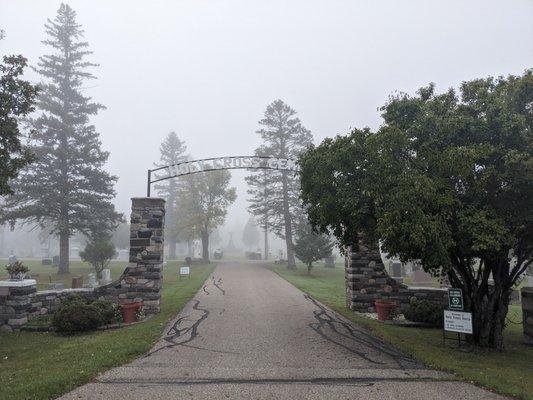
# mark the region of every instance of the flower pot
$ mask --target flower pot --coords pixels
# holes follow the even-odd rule
[[[378,320],[383,322],[390,319],[390,314],[391,310],[395,308],[396,304],[394,301],[390,300],[375,300],[375,305],[378,317]]]
[[[122,304],[120,305],[122,313],[124,323],[131,323],[136,321],[135,312],[136,314],[137,309],[141,306],[141,302],[136,302],[134,303],[128,303]]]

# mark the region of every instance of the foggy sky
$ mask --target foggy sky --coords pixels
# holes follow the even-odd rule
[[[185,141],[192,155],[197,158],[251,154],[260,141],[255,132],[267,104],[279,97],[297,110],[304,126],[311,130],[317,144],[325,137],[347,132],[350,127],[380,126],[378,109],[394,91],[413,92],[421,86],[435,81],[439,92],[466,80],[491,75],[520,74],[533,64],[533,0],[492,1],[450,0],[334,1],[266,1],[205,1],[102,1],[67,1],[77,13],[93,54],[89,59],[101,65],[93,71],[99,80],[87,82],[86,94],[108,107],[92,120],[101,134],[104,149],[111,151],[107,170],[118,176],[116,206],[128,216],[131,196],[145,196],[146,172],[159,159],[159,143],[172,129]],[[6,30],[6,38],[0,42],[0,55],[21,53],[35,66],[38,56],[51,51],[39,42],[44,39],[44,22],[55,17],[60,1],[0,0],[0,27]],[[247,221],[244,171],[232,171],[234,185],[238,186],[238,199],[230,211],[228,226]],[[28,72],[28,79],[38,79],[33,72]]]

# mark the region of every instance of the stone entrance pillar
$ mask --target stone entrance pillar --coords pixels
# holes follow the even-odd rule
[[[121,303],[141,302],[146,315],[160,312],[164,243],[164,228],[165,200],[161,198],[141,197],[143,198],[132,198],[132,210],[130,222],[130,250],[129,259],[130,265],[122,276],[121,287],[128,290],[118,296]]]

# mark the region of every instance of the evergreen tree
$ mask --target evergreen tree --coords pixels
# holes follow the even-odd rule
[[[102,169],[108,158],[108,152],[102,151],[99,135],[88,119],[104,106],[91,102],[91,98],[82,94],[84,80],[95,78],[86,68],[97,65],[85,60],[90,53],[87,42],[83,41],[83,31],[75,18],[77,14],[67,5],[61,4],[56,17],[45,24],[47,39],[42,42],[53,49],[55,53],[40,57],[37,72],[48,81],[41,85],[42,90],[37,103],[40,114],[32,123],[35,130],[31,143],[31,149],[36,157],[35,162],[26,169],[13,184],[14,195],[7,199],[4,218],[13,224],[17,220],[49,227],[53,233],[59,235],[60,245],[60,273],[69,273],[69,239],[77,231],[95,238],[103,232],[110,232],[121,218],[110,201],[115,195],[113,186],[117,178]]]
[[[166,210],[165,237],[166,241],[169,245],[169,259],[176,259],[176,247],[177,243],[180,239],[180,232],[182,231],[183,217],[183,211],[178,202],[180,187],[183,183],[183,178],[175,178],[159,182],[155,187],[161,197],[166,198]],[[160,149],[160,163],[155,165],[159,167],[176,164],[187,160],[185,153],[187,149],[185,142],[179,139],[175,132],[170,132],[161,144]],[[156,172],[156,179],[164,176],[159,176]],[[186,238],[183,234],[181,238]]]
[[[9,185],[9,181],[17,177],[19,171],[33,159],[30,151],[22,145],[21,140],[22,134],[19,127],[20,118],[26,116],[34,110],[35,99],[37,92],[37,87],[20,78],[27,64],[27,60],[20,56],[5,56],[0,64],[0,195],[12,194],[12,190]]]
[[[242,240],[247,249],[256,249],[259,243],[260,233],[254,220],[253,216],[251,215],[243,229]]]
[[[288,268],[295,268],[293,241],[294,222],[302,212],[299,200],[299,177],[293,172],[272,170],[267,173],[256,172],[245,178],[250,187],[248,192],[251,196],[249,209],[258,219],[263,224],[267,224],[272,231],[286,241]],[[263,127],[257,131],[264,143],[254,152],[258,156],[271,156],[285,158],[297,159],[300,153],[312,144],[312,136],[309,130],[303,127],[295,111],[281,100],[277,100],[267,106],[263,119],[258,122]]]
[[[301,221],[296,228],[295,253],[297,258],[307,265],[308,273],[310,273],[314,262],[332,255],[333,243],[327,235],[315,232],[311,226],[307,221]]]

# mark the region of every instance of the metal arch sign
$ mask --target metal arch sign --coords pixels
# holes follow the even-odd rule
[[[288,171],[297,172],[299,169],[296,160],[285,158],[253,156],[232,156],[230,157],[223,157],[203,159],[184,162],[148,170],[148,177],[147,194],[150,198],[150,190],[151,184],[168,179],[196,173],[220,170],[229,169],[264,169]],[[152,172],[161,171],[164,175],[156,179],[152,179]]]

